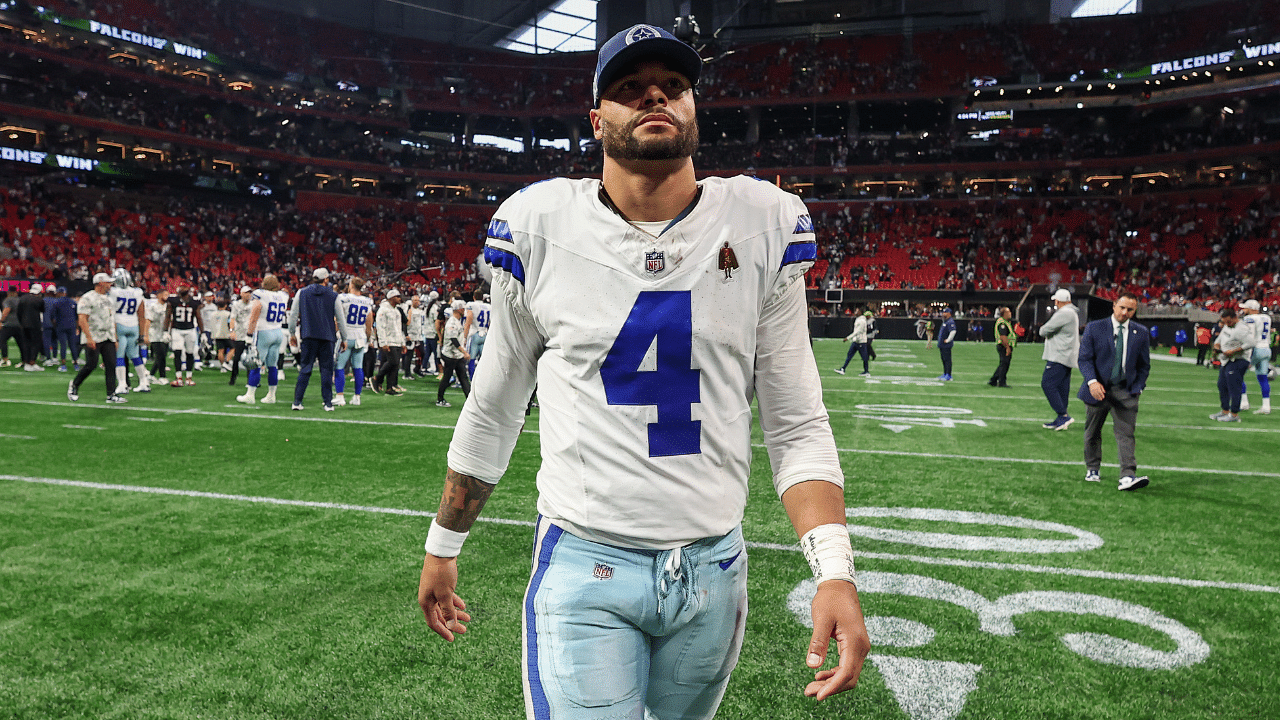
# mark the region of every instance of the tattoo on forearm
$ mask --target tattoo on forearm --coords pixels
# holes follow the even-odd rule
[[[476,478],[464,475],[449,468],[446,475],[445,485],[436,520],[441,527],[458,532],[468,532],[495,487]]]

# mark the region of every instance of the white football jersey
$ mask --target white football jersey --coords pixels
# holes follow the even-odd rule
[[[150,298],[145,305],[145,311],[149,324],[149,342],[167,342],[167,335],[164,331],[164,323],[169,306],[167,302],[163,302],[156,298]]]
[[[467,303],[467,311],[472,313],[474,318],[470,330],[470,335],[477,335],[483,337],[487,336],[491,320],[491,311],[490,304],[482,301],[474,301]]]
[[[254,332],[266,330],[280,329],[287,316],[290,299],[288,293],[281,291],[270,291],[263,289],[253,291],[251,300],[258,300],[262,306]]]
[[[1270,335],[1272,331],[1270,315],[1262,313],[1254,313],[1242,318],[1242,321],[1252,330],[1256,348],[1269,348]]]
[[[136,287],[122,288],[112,285],[109,289],[108,294],[112,302],[115,321],[117,325],[128,327],[139,327],[139,314],[144,307],[145,299],[143,291]]]
[[[450,469],[495,483],[505,471],[535,384],[539,397],[542,464],[537,477],[539,513],[583,538],[629,547],[668,549],[727,533],[741,522],[750,472],[752,399],[757,396],[777,493],[808,479],[844,485],[809,339],[802,277],[817,255],[812,222],[802,201],[766,182],[740,177],[704,179],[697,205],[657,238],[630,225],[600,200],[600,181],[557,179],[532,185],[504,202],[490,224],[484,258],[494,268],[492,327],[471,393],[455,429],[448,456]]]
[[[358,348],[366,348],[369,340],[366,333],[366,321],[372,311],[373,304],[371,299],[366,296],[347,293],[340,293],[336,301],[338,317],[342,332],[342,337],[349,343]]]

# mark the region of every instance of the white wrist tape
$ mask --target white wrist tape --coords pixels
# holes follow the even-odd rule
[[[434,556],[442,558],[457,557],[469,532],[456,532],[440,526],[433,518],[425,544],[425,551]]]
[[[801,538],[802,551],[811,568],[817,583],[835,579],[843,580],[856,584],[854,557],[849,534],[846,525],[833,523],[818,526],[812,529]]]

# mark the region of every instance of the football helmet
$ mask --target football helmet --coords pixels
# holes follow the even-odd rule
[[[241,360],[242,366],[247,370],[253,370],[261,367],[261,363],[255,343],[249,343],[243,353]]]
[[[121,288],[129,288],[132,284],[132,280],[130,272],[124,268],[115,268],[112,273],[112,281],[115,286]]]

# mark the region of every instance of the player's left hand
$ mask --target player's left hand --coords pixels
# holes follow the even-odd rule
[[[836,639],[839,661],[835,668],[816,671],[814,680],[805,687],[805,695],[821,701],[835,694],[852,689],[856,686],[862,668],[871,646],[855,586],[843,580],[829,580],[820,584],[812,603],[813,633],[808,647],[807,666],[816,670],[824,663],[831,638]]]

